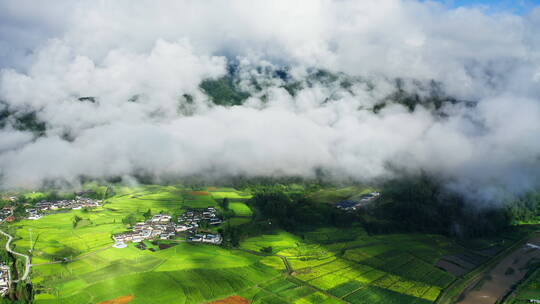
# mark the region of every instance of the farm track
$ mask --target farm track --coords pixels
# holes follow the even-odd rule
[[[338,297],[326,291],[316,287],[306,282],[300,280],[291,276],[289,277],[300,284],[308,287],[327,296],[335,299],[345,303],[351,303],[342,298]]]
[[[23,257],[25,260],[25,271],[23,275],[20,279],[15,280],[12,282],[25,281],[28,277],[31,265],[29,256],[12,250],[10,246],[11,243],[13,239],[14,238],[10,235],[1,230],[0,229],[0,233],[8,238],[8,240],[5,247],[6,251],[15,255]]]

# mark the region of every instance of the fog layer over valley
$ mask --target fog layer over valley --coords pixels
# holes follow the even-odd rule
[[[143,1],[134,8],[129,1],[63,1],[64,11],[35,8],[30,1],[3,1],[0,10],[0,170],[2,187],[37,187],[52,179],[77,184],[81,176],[100,179],[144,173],[157,178],[206,174],[210,176],[314,176],[318,171],[336,179],[351,178],[360,182],[392,177],[398,172],[427,172],[449,181],[451,188],[481,200],[493,201],[505,194],[521,194],[538,186],[540,178],[540,42],[536,30],[540,24],[540,8],[521,16],[492,12],[477,8],[452,9],[432,2],[390,0],[344,1],[212,1],[212,5],[196,1]]]

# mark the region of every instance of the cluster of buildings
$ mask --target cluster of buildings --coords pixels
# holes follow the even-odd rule
[[[175,236],[177,232],[184,231],[179,226],[171,221],[172,216],[165,214],[157,214],[145,222],[141,222],[137,223],[133,226],[132,231],[114,235],[112,237],[116,243],[120,243],[133,242],[138,243],[144,240],[159,239],[167,240]]]
[[[182,215],[178,217],[179,228],[180,226],[182,231],[186,231],[194,233],[196,228],[198,228],[201,221],[207,221],[211,225],[218,225],[222,223],[222,220],[217,216],[215,208],[211,207],[202,210],[197,210],[189,211]]]
[[[131,231],[118,234],[112,236],[117,248],[123,248],[126,242],[131,242],[138,243],[144,240],[154,240],[156,239],[167,240],[175,237],[177,233],[184,232],[189,233],[188,242],[196,242],[216,244],[221,244],[222,240],[221,235],[211,234],[196,234],[196,231],[199,227],[202,221],[206,222],[210,225],[219,225],[223,221],[217,216],[215,208],[209,207],[204,209],[189,211],[178,217],[177,224],[172,220],[172,216],[167,214],[159,214],[155,215],[150,219],[144,222],[137,223],[133,226]]]
[[[201,221],[206,221],[210,225],[218,225],[222,223],[222,219],[217,216],[215,208],[211,207],[201,210],[195,210],[186,212],[184,215],[178,217],[178,221],[180,226],[183,230],[192,233],[187,239],[188,242],[194,242],[216,244],[222,244],[222,237],[218,234],[195,234],[195,230],[199,225]]]
[[[345,200],[340,202],[336,204],[336,208],[347,211],[354,211],[371,202],[378,198],[381,194],[378,192],[370,192],[372,193],[362,195],[358,198]]]
[[[4,208],[0,209],[0,222],[5,222],[3,221],[10,222],[11,222],[15,220],[15,218],[13,214],[15,207],[11,206],[5,206]]]
[[[8,266],[2,263],[0,263],[0,296],[4,296],[8,292],[10,283],[10,270]]]
[[[41,201],[35,204],[34,208],[30,208],[26,209],[27,215],[26,219],[36,220],[42,217],[42,212],[49,210],[59,210],[64,209],[79,210],[83,208],[94,208],[99,207],[102,202],[101,200],[94,200],[94,199],[77,196],[75,199],[69,200],[47,201]]]

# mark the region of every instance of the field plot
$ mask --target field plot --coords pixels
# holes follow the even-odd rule
[[[345,249],[335,244],[328,244],[323,248],[336,254],[326,263],[309,265],[300,269],[292,264],[296,274],[296,278],[328,294],[352,303],[431,303],[435,301],[441,291],[455,280],[454,276],[440,269],[435,266],[436,261],[446,254],[465,251],[465,249],[441,236],[419,235],[389,235],[370,237],[358,232],[358,237],[354,242],[338,236],[334,239],[344,239],[351,249]],[[323,236],[324,229],[309,237],[312,239],[321,239],[328,243],[331,238]]]
[[[182,194],[183,197],[182,204],[185,208],[204,208],[210,206],[216,207],[218,205],[216,200],[212,197],[208,191],[183,191]]]
[[[242,296],[250,301],[250,303],[269,304],[281,304],[279,303],[287,304],[291,303],[304,304],[318,303],[329,304],[334,304],[347,303],[338,299],[318,291],[293,280],[284,278],[278,278],[259,285],[259,287],[249,289],[241,293]]]
[[[229,204],[229,209],[233,211],[237,217],[248,217],[252,216],[252,212],[251,208],[244,203],[242,202],[232,202],[230,203]]]
[[[123,215],[136,212],[137,213],[147,211],[149,208],[154,214],[162,211],[172,213],[177,212],[183,208],[187,199],[183,194],[183,189],[172,186],[161,187],[159,186],[144,186],[133,188],[119,187],[114,187],[114,191],[118,194],[108,199],[103,208],[113,211],[120,215]]]
[[[211,196],[216,200],[221,200],[225,198],[227,198],[231,200],[246,200],[252,197],[250,193],[244,193],[232,188],[217,188],[209,187],[208,189],[209,191]]]
[[[427,304],[432,302],[423,299],[417,298],[382,288],[374,286],[368,286],[357,291],[345,297],[345,300],[351,303],[358,304],[370,304],[374,303],[395,304],[405,304],[403,303],[412,304]]]
[[[281,231],[274,234],[257,236],[258,237],[253,237],[246,240],[241,243],[241,248],[255,251],[259,251],[263,248],[269,246],[273,248],[274,252],[278,252],[282,250],[298,247],[296,245],[302,242],[300,238],[292,234],[285,232]]]
[[[284,232],[250,238],[241,243],[242,248],[258,251],[264,247],[271,246],[274,253],[286,257],[293,270],[293,277],[317,292],[296,301],[288,300],[292,303],[309,303],[310,296],[312,301],[331,301],[342,300],[352,303],[384,304],[389,303],[433,303],[443,289],[455,280],[455,276],[435,266],[436,262],[445,255],[465,253],[469,251],[447,238],[439,235],[409,234],[401,234],[369,236],[360,228],[342,229],[324,228],[301,235],[301,237]],[[268,290],[263,289],[258,295],[267,294]],[[325,300],[313,300],[319,296],[324,296]],[[274,303],[261,300],[257,303]],[[290,283],[281,283],[285,286],[290,286]]]

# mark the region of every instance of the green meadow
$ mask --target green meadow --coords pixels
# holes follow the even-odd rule
[[[252,212],[251,208],[244,203],[242,202],[233,202],[229,203],[229,209],[233,211],[236,216],[241,217],[248,217],[252,216]]]
[[[127,230],[128,226],[122,222],[127,216],[143,220],[142,214],[150,210],[152,214],[162,212],[178,215],[190,208],[219,207],[219,203],[224,197],[230,199],[229,208],[235,215],[228,220],[231,227],[252,222],[253,209],[245,201],[251,195],[234,189],[213,187],[193,189],[180,186],[116,186],[112,188],[114,195],[107,198],[102,207],[92,210],[74,210],[47,215],[38,220],[22,220],[11,225],[16,231],[14,245],[19,252],[31,252],[32,260],[31,280],[35,291],[35,304],[68,303],[97,303],[125,296],[133,296],[131,303],[204,303],[234,295],[242,296],[252,303],[268,304],[279,303],[309,304],[314,303],[367,303],[371,304],[402,303],[432,304],[439,295],[456,277],[436,267],[437,261],[444,256],[468,251],[461,245],[441,235],[411,234],[368,235],[360,225],[345,229],[325,228],[294,234],[280,230],[270,233],[242,239],[239,248],[231,249],[210,245],[185,243],[182,238],[161,243],[171,247],[161,249],[156,245],[146,241],[147,249],[142,250],[129,243],[127,248],[114,248],[111,234]],[[315,191],[314,195],[326,201],[372,189],[353,187]],[[103,195],[110,190],[95,184],[87,187]],[[74,224],[75,216],[83,219]],[[32,247],[29,237],[32,232]]]
[[[221,187],[207,187],[209,193],[210,193],[211,197],[215,199],[216,200],[223,200],[224,198],[228,198],[228,199],[233,201],[238,200],[246,200],[252,197],[252,195],[248,193],[244,192],[241,192],[233,188]]]
[[[262,263],[261,258],[250,254],[222,249],[214,246],[194,245],[184,243],[162,250],[153,252],[146,250],[142,251],[131,245],[123,249],[111,248],[74,262],[63,264],[45,265],[34,267],[32,275],[43,279],[34,281],[37,288],[44,293],[36,295],[36,303],[94,303],[128,295],[134,295],[132,303],[198,303],[230,295],[280,274],[278,270]]]
[[[173,246],[163,250],[140,250],[132,244],[122,249],[112,248],[111,234],[125,231],[128,227],[122,223],[122,219],[131,214],[142,220],[141,213],[151,210],[152,214],[160,212],[178,214],[189,208],[200,208],[218,205],[212,195],[176,186],[143,186],[139,187],[114,187],[114,196],[107,199],[102,207],[89,211],[75,210],[47,215],[38,220],[23,220],[12,225],[16,230],[15,248],[22,252],[30,252],[30,229],[32,234],[32,269],[31,276],[36,292],[35,303],[96,303],[131,294],[134,298],[131,303],[199,303],[234,294],[280,274],[284,266],[279,258],[263,257],[235,250],[228,250],[216,246],[169,242]],[[232,204],[234,212],[249,222],[251,209],[242,202],[236,202]],[[239,192],[227,190],[231,196],[244,196]],[[74,226],[73,221],[75,215],[83,219]],[[61,262],[65,258],[71,262]]]

